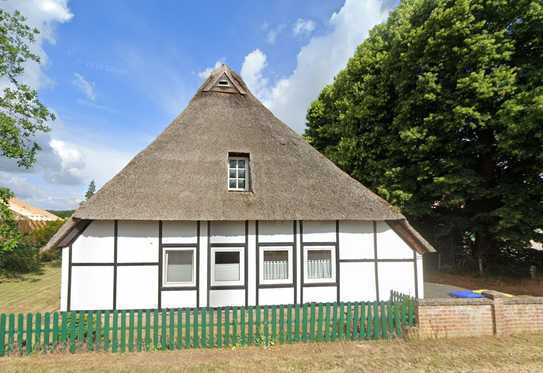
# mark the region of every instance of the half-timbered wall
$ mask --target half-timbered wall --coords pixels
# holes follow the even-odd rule
[[[299,303],[374,300],[387,300],[391,289],[423,298],[422,255],[415,252],[384,222],[338,221],[279,221],[189,222],[93,221],[71,246],[62,250],[61,310],[114,309],[141,309],[185,307]],[[164,251],[173,248],[194,249],[195,273],[194,286],[165,286],[163,272]],[[214,253],[230,250],[241,252],[240,279],[234,284],[222,285],[213,280]],[[263,255],[268,250],[283,250],[288,257],[288,279],[272,282],[263,278]],[[316,250],[332,251],[332,279],[323,282],[310,279],[306,268],[308,255]]]

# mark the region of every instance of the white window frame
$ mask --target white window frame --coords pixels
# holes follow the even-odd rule
[[[210,268],[210,272],[211,286],[244,286],[245,270],[245,248],[241,246],[237,247],[211,247]],[[238,281],[215,281],[215,256],[216,252],[239,252],[240,262],[240,274],[239,272],[240,277]]]
[[[227,187],[229,191],[245,192],[249,191],[250,177],[250,158],[247,156],[228,156],[227,163]],[[244,160],[246,165],[245,170],[245,188],[230,188],[230,171],[231,170],[230,165],[230,160]],[[237,172],[236,174],[236,186],[238,181]],[[236,166],[236,170],[238,169]]]
[[[314,246],[304,246],[303,251],[304,284],[319,283],[336,283],[336,247],[331,245],[316,245]],[[310,279],[308,275],[308,262],[307,258],[309,250],[314,251],[331,251],[331,278],[327,279]]]
[[[261,249],[259,257],[259,283],[263,285],[282,284],[293,284],[293,246],[261,246],[260,249]],[[267,251],[288,251],[288,275],[287,279],[279,280],[264,280],[264,253]]]
[[[163,248],[162,285],[164,287],[196,287],[196,258],[197,252],[196,247],[169,247],[167,248]],[[167,282],[168,259],[167,254],[171,251],[192,251],[192,280],[189,282]]]

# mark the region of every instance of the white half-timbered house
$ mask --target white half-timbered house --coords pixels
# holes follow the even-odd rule
[[[43,250],[62,248],[61,310],[138,309],[373,300],[387,300],[392,289],[423,298],[422,254],[434,250],[409,224],[403,215],[385,201],[343,172],[278,119],[255,98],[238,75],[224,65],[214,71],[198,91],[187,107],[155,141],[139,154],[118,174],[77,210]]]

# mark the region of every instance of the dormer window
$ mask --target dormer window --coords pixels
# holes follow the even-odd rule
[[[249,191],[249,155],[234,155],[230,154],[228,158],[228,191]]]

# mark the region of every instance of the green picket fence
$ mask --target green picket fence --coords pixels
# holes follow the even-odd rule
[[[318,303],[295,305],[208,308],[195,308],[148,310],[104,311],[83,311],[0,315],[0,356],[38,352],[48,353],[53,352],[103,351],[120,352],[187,349],[192,348],[219,348],[231,346],[268,345],[300,342],[374,339],[400,337],[405,327],[415,325],[414,304],[411,298],[396,294],[395,300],[387,302]]]

